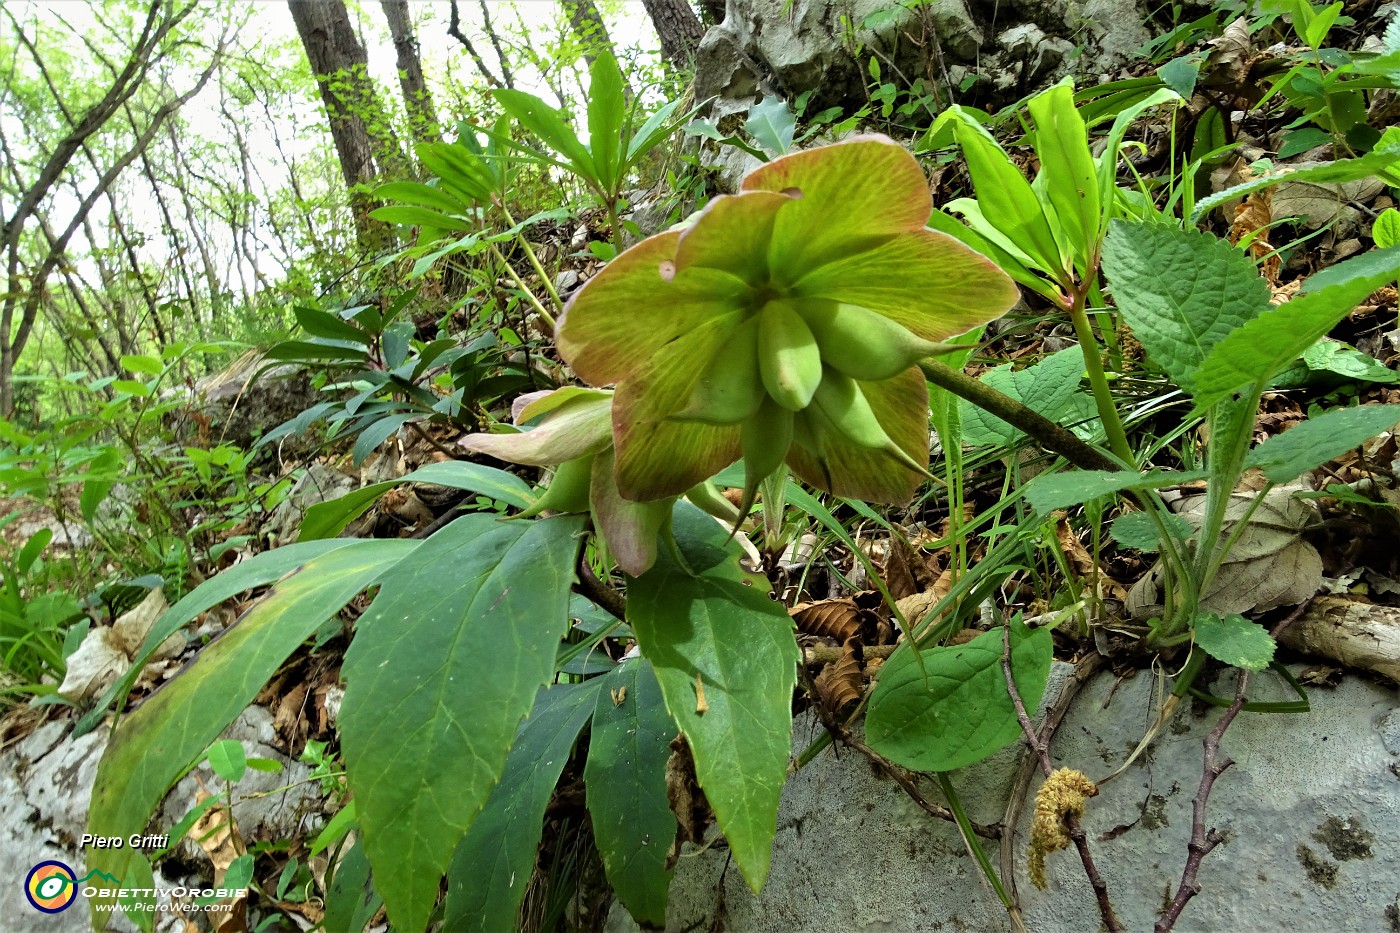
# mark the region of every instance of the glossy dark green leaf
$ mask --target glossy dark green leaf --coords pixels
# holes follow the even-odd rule
[[[196,661],[120,722],[97,770],[88,825],[93,835],[125,837],[142,831],[170,787],[248,705],[284,660],[327,619],[419,545],[414,541],[364,539],[307,560],[301,570],[278,583],[277,587],[201,653]],[[92,851],[87,866],[129,881],[150,868],[138,849],[125,848]]]
[[[672,874],[664,864],[678,827],[668,801],[665,773],[670,753],[669,743],[678,731],[667,711],[651,663],[641,658],[625,661],[606,678],[599,678],[602,686],[593,719],[585,774],[588,810],[609,883],[620,902],[638,922],[659,928],[665,925],[667,894]]]
[[[503,770],[482,811],[457,846],[448,868],[443,923],[444,930],[491,932],[517,929],[517,914],[534,869],[546,808],[577,738],[592,714],[601,682],[600,678],[582,684],[556,685],[540,691],[528,718],[518,731]]]
[[[370,866],[363,850],[362,840],[357,839],[336,865],[325,901],[324,929],[328,931],[345,931],[349,933],[361,933],[379,908],[381,901],[370,886]]]
[[[867,713],[866,734],[870,746],[898,764],[918,771],[950,771],[982,760],[1015,740],[1022,734],[1002,668],[1004,630],[999,626],[961,645],[925,649],[918,655],[908,650],[896,653],[882,669]],[[1037,708],[1047,683],[1052,657],[1051,633],[1047,628],[1031,629],[1013,620],[1010,640],[1012,669],[1018,692],[1028,711]]]
[[[341,715],[341,734],[349,776],[378,890],[396,927],[422,930],[436,903],[440,880],[459,841],[476,818],[501,773],[515,731],[538,691],[552,677],[556,646],[567,625],[567,605],[583,520],[574,516],[511,523],[479,512],[459,518],[422,543],[412,559],[384,576],[378,597],[361,618],[343,667],[347,688]]]
[[[674,513],[674,530],[684,566],[668,548],[660,548],[655,566],[643,576],[628,581],[628,617],[644,656],[652,662],[667,708],[690,744],[700,783],[729,842],[735,861],[753,890],[760,890],[768,874],[778,803],[791,750],[791,700],[796,681],[797,648],[788,614],[770,595],[766,578],[743,571],[737,562],[743,553],[724,527],[688,503],[679,502]]]

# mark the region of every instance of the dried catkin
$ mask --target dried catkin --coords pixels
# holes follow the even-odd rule
[[[1037,793],[1033,821],[1031,829],[1028,872],[1031,882],[1042,891],[1046,888],[1045,859],[1047,854],[1068,847],[1071,841],[1065,823],[1066,816],[1071,814],[1078,818],[1083,816],[1087,799],[1097,795],[1098,787],[1080,771],[1062,767],[1051,774]]]

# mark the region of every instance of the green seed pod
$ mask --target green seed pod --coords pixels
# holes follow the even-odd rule
[[[736,424],[752,418],[758,411],[766,396],[765,389],[758,362],[759,318],[755,315],[738,327],[720,352],[711,361],[692,392],[685,408],[673,417],[682,421],[694,421],[717,425]]]
[[[746,470],[744,494],[739,507],[739,517],[735,524],[736,529],[751,510],[760,484],[783,464],[793,438],[794,414],[770,399],[765,402],[758,416],[744,423],[741,430],[741,444]]]
[[[808,407],[822,378],[821,350],[811,330],[788,301],[771,300],[759,314],[758,353],[761,376],[768,395],[782,407],[795,412]]]
[[[914,471],[927,475],[926,466],[917,462],[891,439],[879,422],[865,395],[856,381],[828,367],[823,379],[814,396],[810,412],[813,423],[842,436],[848,441],[856,445],[885,451],[902,464]]]
[[[534,516],[544,511],[567,513],[586,512],[590,510],[590,493],[591,474],[594,456],[590,455],[566,461],[558,465],[549,486],[544,493],[531,507],[520,514],[522,518]]]
[[[859,306],[815,299],[800,305],[801,314],[819,343],[823,363],[848,377],[869,381],[879,381],[894,377],[920,361],[945,349],[945,345],[922,339],[889,317]]]

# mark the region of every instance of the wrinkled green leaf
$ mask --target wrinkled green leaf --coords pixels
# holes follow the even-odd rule
[[[1200,69],[1200,61],[1196,55],[1192,54],[1173,59],[1157,69],[1157,73],[1165,84],[1184,98],[1190,98],[1194,92]]]
[[[566,629],[568,598],[583,520],[572,515],[531,522],[500,522],[495,516],[477,513],[459,518],[422,543],[413,558],[384,575],[379,595],[360,620],[343,668],[347,686],[341,717],[341,734],[349,776],[378,890],[396,927],[423,929],[436,902],[439,884],[456,846],[476,818],[500,773],[518,724],[530,708],[538,689],[552,678],[556,644]]]
[[[642,577],[628,580],[628,617],[644,656],[652,662],[668,710],[689,742],[699,781],[728,840],[735,860],[752,889],[758,892],[768,874],[779,799],[791,750],[791,697],[796,681],[797,648],[790,619],[780,604],[770,599],[767,581],[738,567],[741,551],[721,525],[688,504],[679,503],[674,514],[674,532],[687,567],[679,564],[668,549],[661,549],[654,567]],[[702,689],[707,709],[700,713],[698,691]]]
[[[1130,512],[1115,519],[1110,527],[1110,534],[1115,541],[1127,547],[1146,552],[1155,552],[1160,548],[1161,542],[1157,523],[1146,512]],[[1169,533],[1179,540],[1185,540],[1192,532],[1192,526],[1177,514],[1168,513],[1161,518],[1167,526]]]
[[[1250,671],[1261,671],[1272,661],[1276,646],[1275,641],[1264,627],[1239,615],[1222,616],[1207,613],[1197,616],[1194,626],[1195,644],[1212,657],[1224,663]]]
[[[997,627],[962,645],[898,652],[882,669],[867,713],[866,736],[871,747],[898,764],[918,771],[949,771],[976,763],[1016,740],[1022,734],[1002,666],[1004,629]],[[1028,711],[1037,708],[1046,686],[1052,659],[1052,641],[1049,629],[1029,629],[1018,621],[1011,622],[1011,663],[1017,689]]]
[[[499,782],[495,785],[481,813],[458,844],[449,866],[443,921],[444,930],[492,932],[515,929],[520,906],[533,873],[546,808],[576,740],[594,710],[601,678],[582,684],[562,684],[540,690],[529,717],[517,732]]]
[[[1302,360],[1310,372],[1325,372],[1351,380],[1389,383],[1400,381],[1400,374],[1373,357],[1339,341],[1324,339],[1303,352]]]
[[[1082,352],[1077,345],[1055,352],[1029,368],[1012,372],[1011,363],[998,367],[978,377],[985,384],[1019,401],[1050,420],[1059,421],[1068,410],[1072,399],[1078,393],[1084,367]],[[1022,436],[1022,432],[1008,423],[965,400],[960,401],[964,443],[975,445],[1010,444]]]
[[[1112,287],[1115,303],[1150,357],[1183,389],[1191,392],[1198,369],[1218,343],[1269,308],[1269,288],[1246,255],[1212,234],[1165,225],[1136,223],[1113,220],[1103,248],[1103,266]]]
[[[666,710],[652,666],[643,658],[625,661],[607,677],[600,679],[602,686],[593,718],[585,776],[588,808],[595,838],[610,883],[618,899],[638,922],[661,928],[665,925],[667,894],[673,872],[665,867],[669,848],[678,826],[669,804],[666,787],[666,767],[676,727]]]
[[[1285,483],[1400,423],[1400,405],[1364,405],[1357,407],[1332,410],[1312,418],[1280,434],[1270,438],[1249,453],[1246,465],[1261,468],[1272,483]]]
[[[1196,405],[1204,410],[1248,383],[1267,380],[1305,352],[1368,295],[1400,274],[1400,246],[1385,250],[1373,250],[1310,276],[1299,296],[1259,316],[1218,343],[1197,373],[1194,394]]]
[[[93,835],[122,837],[141,832],[170,787],[246,707],[285,659],[348,601],[418,546],[416,541],[363,540],[308,559],[298,572],[288,577],[199,655],[197,661],[120,722],[98,767],[88,825]],[[149,878],[149,864],[137,849],[93,850],[87,868],[105,871],[129,883],[143,871]],[[197,590],[171,610],[171,614],[201,593]]]
[[[1322,184],[1354,181],[1380,174],[1400,163],[1400,151],[1378,147],[1375,151],[1357,158],[1337,160],[1299,169],[1282,168],[1275,172],[1264,174],[1244,183],[1223,190],[1198,201],[1191,213],[1190,221],[1193,225],[1210,210],[1251,193],[1284,182],[1312,182]]]

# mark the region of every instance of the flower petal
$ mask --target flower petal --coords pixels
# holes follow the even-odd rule
[[[627,499],[645,501],[682,494],[701,481],[709,478],[740,457],[740,428],[736,425],[717,426],[698,423],[666,421],[618,425],[615,410],[616,478],[619,493]]]
[[[774,227],[769,259],[775,284],[789,284],[809,270],[849,253],[854,242],[865,248],[896,234],[923,228],[931,213],[932,201],[926,177],[915,159],[904,147],[885,136],[869,135],[789,155],[761,166],[744,179],[742,190],[787,192],[795,198],[781,209]]]
[[[805,274],[793,287],[795,296],[825,298],[862,307],[885,314],[925,340],[939,341],[965,332],[975,326],[1002,316],[1020,297],[1015,283],[988,259],[948,235],[921,228],[897,236],[875,249],[843,256]]]
[[[620,255],[586,284],[568,302],[557,327],[557,345],[562,356],[583,380],[599,386],[621,381],[668,344],[717,315],[731,311],[748,286],[730,272],[702,267],[680,270],[675,267],[676,248],[682,233],[669,232],[648,238]]]
[[[671,515],[674,499],[639,502],[626,499],[619,494],[614,477],[614,456],[612,450],[606,450],[595,457],[591,481],[590,500],[593,519],[610,553],[624,572],[635,577],[650,569],[656,558],[658,537],[661,529]]]
[[[518,433],[469,435],[458,442],[463,448],[511,462],[539,466],[553,465],[598,452],[607,446],[612,439],[611,416],[611,400],[606,394],[574,397],[555,408],[538,427]]]
[[[768,191],[751,191],[733,195],[724,195],[714,198],[697,216],[692,226],[682,233],[676,252],[675,263],[678,270],[701,267],[727,270],[752,286],[766,285],[769,279],[768,250],[772,231],[779,209],[793,200],[788,194]]]
[[[837,434],[826,432],[819,439],[808,431],[796,430],[786,461],[798,476],[809,484],[838,496],[900,505],[909,500],[923,477],[897,461],[891,453],[854,444]],[[918,369],[913,368],[889,380],[859,383],[880,424],[895,443],[919,463],[928,463],[929,434],[927,385]],[[805,419],[799,414],[798,425]]]

